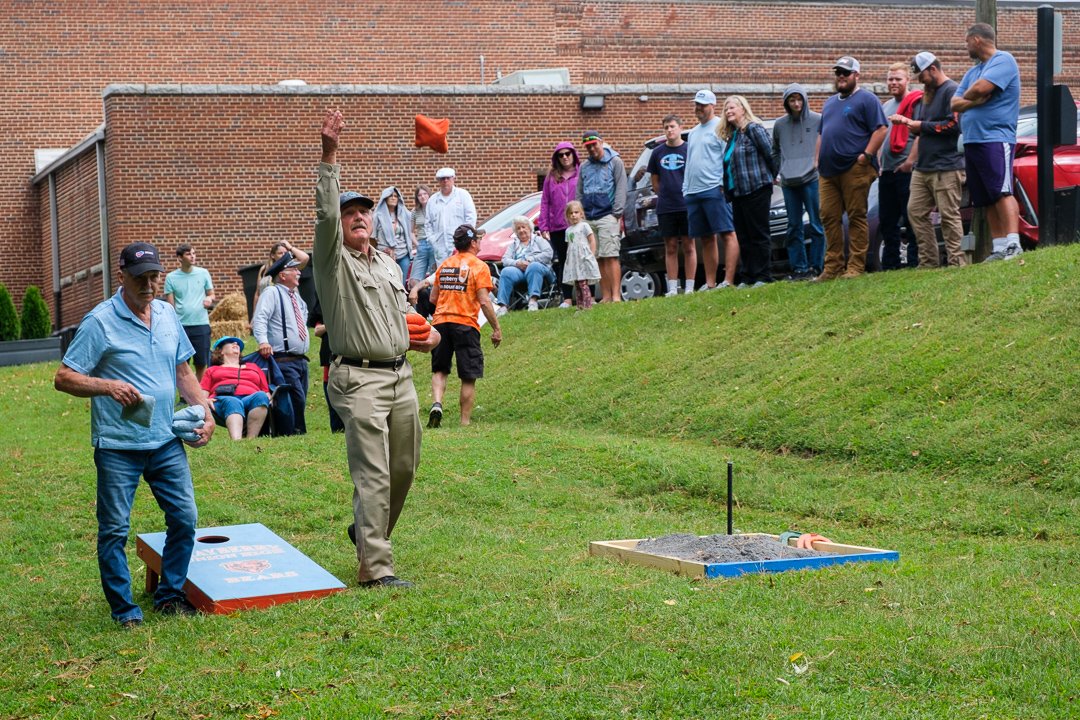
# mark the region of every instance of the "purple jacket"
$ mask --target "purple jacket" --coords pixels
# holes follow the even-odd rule
[[[580,162],[573,144],[569,142],[561,142],[554,149],[551,160],[552,170],[545,179],[541,196],[540,213],[537,220],[537,227],[542,232],[549,232],[565,230],[568,226],[565,216],[565,207],[567,203],[575,198],[578,169]],[[558,165],[556,156],[558,152],[569,149],[573,153],[574,161],[574,170],[560,182],[556,180],[555,169]]]

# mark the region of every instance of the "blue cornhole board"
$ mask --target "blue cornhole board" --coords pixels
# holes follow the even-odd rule
[[[897,551],[829,542],[817,541],[812,544],[813,549],[832,554],[815,557],[769,560],[749,562],[706,563],[655,554],[637,550],[638,539],[631,540],[596,541],[589,543],[589,552],[593,555],[616,557],[627,562],[668,570],[681,575],[700,578],[737,577],[751,573],[768,573],[792,570],[815,569],[840,564],[858,562],[896,562],[900,559]],[[777,535],[747,532],[746,536],[759,536],[779,540]],[[794,546],[796,540],[792,537],[787,544]]]
[[[344,590],[345,584],[260,523],[198,529],[185,587],[189,601],[204,613],[223,614],[246,609],[263,608],[282,603],[319,597]],[[146,590],[152,593],[156,588],[161,568],[161,556],[165,540],[165,532],[137,535],[136,551],[147,567]]]

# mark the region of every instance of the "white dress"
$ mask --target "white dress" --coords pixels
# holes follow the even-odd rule
[[[584,221],[566,229],[567,253],[563,269],[563,282],[569,284],[578,281],[596,282],[601,278],[597,262],[589,245],[588,236],[593,233],[588,223]]]

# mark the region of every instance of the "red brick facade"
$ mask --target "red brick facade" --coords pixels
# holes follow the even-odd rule
[[[0,264],[0,278],[18,298],[27,284],[41,284],[46,298],[52,298],[51,232],[47,182],[32,186],[34,148],[73,146],[102,122],[102,89],[117,82],[267,84],[298,77],[310,83],[415,83],[417,88],[395,95],[350,95],[339,98],[364,149],[349,145],[344,158],[348,183],[372,192],[390,183],[410,188],[444,163],[457,166],[462,185],[473,191],[482,215],[532,188],[555,140],[573,138],[585,124],[600,127],[631,162],[663,113],[673,108],[689,114],[686,104],[653,91],[644,84],[828,83],[830,60],[849,51],[862,60],[864,79],[882,80],[888,64],[924,48],[935,51],[955,78],[967,65],[961,36],[974,17],[973,7],[860,3],[681,1],[401,3],[374,7],[364,13],[302,1],[231,4],[120,1],[101,3],[0,2],[4,46],[0,64],[9,80],[0,90],[0,127],[0,252],[21,262]],[[235,267],[261,258],[271,241],[282,234],[301,240],[310,235],[312,171],[317,154],[316,118],[334,96],[184,95],[114,95],[108,99],[106,144],[110,245],[115,249],[135,239],[155,239],[168,249],[180,241],[194,242],[224,291],[238,287]],[[101,278],[90,270],[101,261],[93,151],[57,174],[62,277],[72,276],[59,325],[69,324],[101,291]],[[491,82],[497,74],[538,67],[566,67],[573,83],[632,83],[608,99],[604,112],[582,118],[575,94],[547,96],[433,95],[426,87]],[[1035,10],[1001,7],[999,13],[1000,46],[1016,54],[1023,72],[1025,102],[1034,102]],[[411,116],[416,112],[452,119],[451,153],[445,157],[411,148]],[[1080,87],[1076,47],[1067,51],[1061,81]],[[1064,10],[1066,38],[1080,30],[1080,11]],[[779,104],[759,98],[754,109],[775,116]]]

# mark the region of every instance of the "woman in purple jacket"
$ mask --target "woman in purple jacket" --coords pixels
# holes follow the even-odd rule
[[[564,210],[567,203],[575,198],[579,161],[575,148],[571,142],[560,142],[553,151],[551,163],[552,168],[545,179],[541,198],[540,211],[537,224],[541,234],[552,246],[555,255],[552,267],[562,288],[563,308],[571,307],[572,288],[562,283],[562,270],[567,248],[565,236],[567,227]]]

